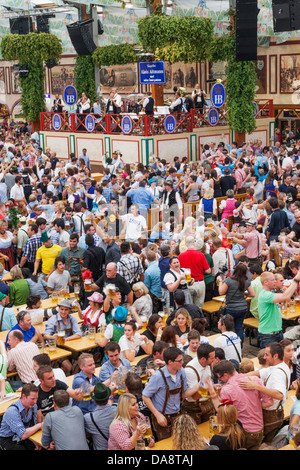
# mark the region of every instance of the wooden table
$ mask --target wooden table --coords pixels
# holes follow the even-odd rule
[[[42,434],[43,430],[42,429],[40,430],[32,435],[32,436],[29,437],[30,441],[43,447],[42,444]]]
[[[49,353],[49,348],[47,347],[45,348],[44,349],[44,353],[48,354],[52,362],[53,361],[63,359],[63,358],[71,356],[72,354],[71,352],[61,347],[56,347],[56,348],[55,352],[51,353]]]
[[[69,340],[65,340],[65,344],[64,344],[63,348],[72,352],[77,353],[95,348],[100,346],[94,341],[96,340],[90,340],[88,336],[84,336],[79,339]],[[100,338],[100,333],[96,333],[96,338]]]
[[[227,295],[221,295],[223,296],[219,296],[213,297],[213,299],[212,300],[217,302],[221,302],[221,303],[225,302],[226,296]],[[252,297],[247,297],[246,299],[247,301],[251,301]]]
[[[289,390],[288,393],[286,401],[283,407],[284,409],[284,419],[289,421],[291,409],[293,405],[295,402],[295,398],[294,399],[291,397],[295,397],[296,392],[295,390]]]
[[[2,402],[0,402],[0,416],[2,416],[6,411],[9,406],[20,398],[21,394],[20,392],[14,392],[14,394],[18,395],[18,397],[8,401]]]
[[[279,450],[290,450],[288,451],[292,450],[296,450],[296,447],[293,446],[289,444],[287,444],[287,445],[283,447],[278,449]]]
[[[214,344],[215,340],[221,336],[221,334],[217,334],[213,335],[207,336],[207,338],[212,346],[214,346]]]
[[[43,299],[42,299],[40,308],[43,309],[47,309],[56,307],[60,301],[65,297],[61,296],[58,296],[58,302],[56,303],[53,302],[51,298]],[[27,305],[25,304],[14,307],[16,306],[12,307],[16,315],[17,315],[17,313],[23,310],[27,310]],[[72,300],[76,299],[75,298],[75,294],[73,293],[71,293],[67,296]]]
[[[300,306],[298,307],[296,307],[295,312],[289,312],[288,314],[284,315],[282,315],[282,319],[285,320],[297,320],[300,316]],[[223,303],[225,300],[226,296],[222,295],[224,296],[218,296],[213,298],[214,301]],[[247,301],[251,301],[252,297],[247,297],[246,299]]]
[[[98,182],[100,182],[104,175],[105,174],[99,173],[92,173],[91,175],[91,179],[96,180]]]
[[[137,356],[131,361],[130,362],[133,367],[134,366],[142,359],[143,359],[149,355],[146,354],[144,355]]]

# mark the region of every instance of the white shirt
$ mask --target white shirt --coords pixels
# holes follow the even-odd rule
[[[215,340],[214,345],[215,348],[220,348],[224,350],[225,355],[225,359],[228,360],[233,359],[239,362],[242,356],[241,349],[241,341],[239,337],[235,332],[231,331],[225,331],[224,333],[228,338],[222,335]],[[238,352],[240,357],[238,357],[238,355],[236,351],[236,348]],[[231,338],[232,342],[230,340]],[[234,345],[232,343],[233,341]]]
[[[59,235],[59,245],[62,247],[66,247],[69,242],[70,237],[69,233],[65,230],[63,230]]]
[[[181,99],[180,97],[172,103],[170,107],[171,110],[175,109],[174,108],[182,103],[183,103],[182,97]]]
[[[235,265],[231,249],[227,249],[228,257],[226,257],[225,249],[219,249],[212,255],[214,266],[212,272],[213,276],[215,276],[219,271],[220,273],[220,268],[225,265],[226,265],[228,269],[230,264],[230,275],[232,275],[234,269],[234,265]],[[226,271],[225,274],[227,274]]]
[[[211,186],[211,181],[209,180],[205,180],[202,185],[201,188],[201,194],[202,198],[206,189],[211,188],[212,184]]]
[[[113,98],[117,106],[117,107],[121,107],[122,103],[121,97],[120,95],[116,93],[114,96],[114,98]]]
[[[267,388],[273,389],[278,391],[283,394],[282,407],[285,403],[286,399],[290,381],[290,370],[286,363],[282,362],[280,364],[266,368],[260,369],[259,371],[260,377]],[[272,406],[267,409],[269,410],[276,410],[280,402],[281,401],[273,399],[274,402]]]
[[[202,367],[199,362],[198,357],[194,357],[188,364],[188,365],[193,367],[198,373],[200,380],[199,382],[197,375],[194,370],[189,367],[186,366],[184,370],[186,374],[188,386],[189,388],[194,386],[202,382],[204,383],[204,386],[206,386],[205,381],[212,378],[211,374],[211,370],[210,366]],[[191,402],[195,402],[194,398],[188,397],[187,401]],[[205,399],[200,399],[201,402]]]
[[[119,343],[120,349],[121,347],[120,359],[126,359],[126,357],[123,351],[124,351],[128,350],[133,351],[133,344],[131,340],[130,342],[124,334],[120,339],[118,345]],[[138,351],[140,346],[146,342],[139,337],[142,336],[138,333],[134,333],[134,337],[136,344],[135,355],[136,355]]]
[[[176,201],[178,208],[178,210],[182,210],[183,205],[181,200],[180,195],[177,191],[175,194]],[[169,197],[170,193],[168,192],[165,202],[164,201],[161,205],[161,208],[162,210],[170,208],[168,206]]]
[[[180,275],[180,274],[172,269],[170,269],[165,275],[163,279],[164,282],[166,286],[175,282],[179,279]],[[179,283],[182,285],[186,285],[186,281],[184,280],[183,280]],[[184,273],[183,269],[182,272],[183,273]]]
[[[25,197],[23,187],[16,184],[12,187],[10,194],[10,197],[16,200],[20,200],[24,198]]]
[[[147,225],[146,220],[142,215],[134,216],[133,214],[129,213],[122,216],[121,217],[122,221],[126,222],[126,231],[125,238],[131,240],[136,240],[141,236],[142,232],[143,229],[147,229]]]
[[[93,314],[92,315],[92,310],[90,306],[88,306],[82,313],[84,316],[84,318],[87,313],[87,318],[89,323],[93,324],[96,323],[96,322],[98,318],[98,327],[101,326],[106,326],[106,323],[105,314],[101,313],[102,312],[101,309],[99,309]]]
[[[294,162],[292,158],[287,156],[283,159],[282,164],[282,168],[285,169],[287,165],[291,165],[292,167],[294,166]]]

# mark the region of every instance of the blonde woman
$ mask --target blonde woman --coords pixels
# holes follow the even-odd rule
[[[214,192],[213,188],[206,188],[204,192],[203,198],[201,199],[199,203],[198,210],[205,218],[211,218],[213,214],[217,216],[217,202],[215,198],[214,197]]]
[[[75,205],[76,204],[80,202],[80,195],[77,193],[76,188],[74,185],[71,185],[67,190],[67,198],[68,204],[73,210]]]
[[[208,446],[200,433],[197,425],[195,421],[192,417],[187,414],[181,414],[174,422],[173,426],[172,437],[172,449],[185,451],[186,450],[202,450]]]
[[[65,206],[65,203],[62,201],[56,201],[54,204],[54,212],[50,220],[51,224],[55,219],[59,218],[63,218]]]
[[[196,236],[196,220],[194,217],[190,216],[189,216],[185,218],[183,230],[180,235],[180,240],[184,239],[189,236]]]
[[[17,236],[8,230],[8,225],[6,220],[0,220],[0,257],[5,260],[5,269],[8,270],[12,268],[15,264],[16,260],[15,259],[13,247],[14,244],[17,244]]]
[[[269,248],[268,260],[266,264],[266,271],[270,271],[274,272],[276,268],[281,267],[282,265],[282,260],[279,246],[273,245],[272,244]]]
[[[10,304],[16,306],[22,305],[26,304],[27,299],[30,294],[30,289],[29,285],[23,277],[21,268],[16,264],[10,271],[11,277],[13,282],[9,283],[9,294]]]
[[[180,308],[176,311],[174,320],[171,322],[171,326],[172,326],[175,332],[175,336],[177,343],[177,347],[181,348],[188,343],[188,341],[187,337],[191,327],[192,321],[192,320],[188,312],[185,308]]]
[[[218,407],[217,416],[217,421],[221,429],[219,433],[213,436],[210,441],[210,445],[215,445],[221,450],[236,450],[242,448],[245,444],[245,438],[241,423],[238,420],[238,414],[237,410],[232,401],[226,399],[222,400]]]
[[[125,393],[119,397],[118,403],[115,416],[110,426],[108,445],[108,450],[133,450],[138,440],[143,438],[143,433],[147,431],[147,426],[145,416],[139,412],[137,400],[135,396],[129,393]],[[154,438],[150,439],[149,447],[154,447]]]
[[[136,298],[136,299],[133,304],[133,307],[135,307],[136,311],[139,316],[145,316],[148,318],[152,315],[153,307],[152,300],[149,294],[149,290],[148,289],[144,283],[140,281],[134,284],[133,283],[132,289]]]

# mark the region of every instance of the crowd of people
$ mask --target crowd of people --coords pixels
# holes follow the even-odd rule
[[[0,428],[0,448],[10,450],[36,448],[30,437],[42,429],[42,443],[45,448],[61,450],[128,450],[154,446],[163,439],[172,438],[172,448],[178,450],[279,448],[293,439],[297,445],[300,426],[299,351],[300,327],[296,320],[289,327],[282,321],[286,314],[297,310],[300,297],[300,203],[298,199],[299,141],[288,133],[289,140],[265,148],[261,142],[205,145],[196,163],[176,156],[171,163],[152,156],[148,165],[125,163],[132,158],[116,151],[101,157],[102,179],[94,180],[87,148],[79,155],[62,156],[40,146],[38,132],[32,132],[27,124],[12,123],[2,130],[0,141],[0,331],[5,333],[5,341],[0,341],[0,403],[11,393],[20,392],[20,398],[9,406],[2,417]],[[68,356],[54,363],[41,347],[58,341],[62,333],[66,342],[81,339],[92,327],[100,333],[92,350]],[[258,365],[245,354],[245,335],[250,334],[243,322],[248,316],[258,319]],[[210,318],[204,306],[220,295],[226,300],[216,302],[218,337],[210,344]],[[214,416],[219,429],[209,441],[200,434],[198,425],[207,421]],[[289,423],[285,422],[283,409],[289,389],[297,390]],[[43,300],[54,299],[53,308],[43,308]],[[16,375],[7,378],[8,371],[16,371]],[[188,217],[184,209],[193,207]],[[71,388],[66,379],[73,378]]]

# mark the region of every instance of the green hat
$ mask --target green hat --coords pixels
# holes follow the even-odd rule
[[[1,292],[0,293],[0,301],[4,299],[4,298],[8,295]]]
[[[46,232],[44,232],[41,234],[41,238],[40,239],[42,243],[43,243],[49,240],[50,238]]]
[[[100,402],[105,401],[109,398],[112,392],[111,391],[107,386],[100,382],[99,382],[95,385],[94,390],[91,394],[91,396],[96,402]]]

